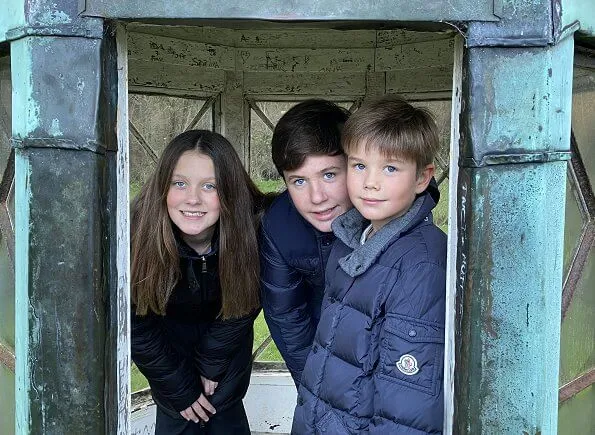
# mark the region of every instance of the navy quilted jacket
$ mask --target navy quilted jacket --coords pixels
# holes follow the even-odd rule
[[[286,190],[276,198],[263,217],[260,233],[261,275],[261,297],[264,314],[272,337],[285,361],[294,381],[298,386],[304,365],[312,344],[319,319],[324,287],[324,270],[335,236],[331,233],[323,233],[317,230],[301,216],[291,201]]]
[[[443,424],[443,385],[446,246],[446,235],[432,223],[431,210],[436,206],[430,188],[419,197],[407,214],[390,222],[363,245],[358,242],[367,223],[355,208],[336,219],[332,227],[338,239],[333,247],[326,270],[326,287],[318,329],[302,375],[292,434],[398,434],[416,435],[441,433]]]

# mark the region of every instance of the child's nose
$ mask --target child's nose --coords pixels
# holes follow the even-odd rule
[[[376,190],[379,188],[378,177],[370,171],[366,175],[364,181],[364,188],[367,189]]]
[[[322,186],[319,184],[315,182],[311,184],[311,193],[310,191],[311,198],[311,202],[316,204],[325,201],[327,198],[324,186]]]
[[[188,194],[186,198],[186,201],[190,204],[199,204],[202,202],[201,197],[200,189],[189,189]]]

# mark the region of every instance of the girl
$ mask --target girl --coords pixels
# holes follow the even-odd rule
[[[165,149],[152,176],[143,187],[132,207],[131,252],[132,264],[132,358],[149,382],[154,400],[157,405],[156,434],[250,434],[249,428],[242,401],[250,381],[253,322],[259,310],[259,273],[256,222],[263,197],[250,179],[231,144],[219,134],[203,130],[186,131],[174,138]]]

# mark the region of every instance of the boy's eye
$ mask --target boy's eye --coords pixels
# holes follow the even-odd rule
[[[303,186],[305,183],[305,179],[301,178],[300,178],[293,180],[293,184],[297,186]]]
[[[174,187],[182,188],[186,186],[186,183],[182,181],[175,181],[171,183],[173,184],[172,185],[176,186]]]
[[[365,169],[365,165],[360,163],[355,163],[353,166],[355,170],[360,171],[364,170]]]
[[[397,168],[393,166],[389,165],[388,164],[385,168],[386,172],[391,173],[396,172],[397,170]]]
[[[329,180],[335,178],[336,174],[333,172],[328,172],[324,174],[323,177],[325,180]]]
[[[203,185],[203,189],[206,190],[211,190],[216,189],[216,186],[212,183],[206,183]]]

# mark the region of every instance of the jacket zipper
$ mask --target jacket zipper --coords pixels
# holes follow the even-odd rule
[[[205,256],[202,256],[201,259],[202,265],[201,263],[200,284],[202,296],[202,300],[205,301],[208,299],[208,293],[206,285],[206,277],[207,267],[206,260]]]

